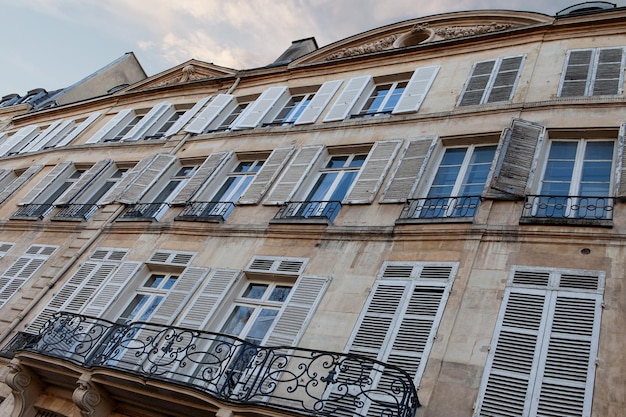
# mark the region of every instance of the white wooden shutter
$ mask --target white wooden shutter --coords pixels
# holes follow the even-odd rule
[[[119,313],[104,315],[107,309],[117,298],[120,293],[126,286],[134,276],[136,276],[141,269],[143,263],[137,262],[123,262],[113,273],[111,277],[101,286],[96,294],[86,306],[82,309],[81,314],[102,318],[115,319]]]
[[[175,284],[168,291],[166,296],[157,307],[149,319],[151,324],[171,325],[174,321],[179,313],[185,306],[197,288],[208,273],[210,269],[201,267],[187,267],[183,272],[176,280]]]
[[[24,171],[20,176],[16,178],[3,189],[0,193],[0,204],[4,202],[7,199],[30,179],[34,175],[40,171],[43,167],[43,165],[32,165]]]
[[[156,154],[138,175],[134,176],[131,183],[126,188],[121,196],[117,198],[117,201],[126,204],[136,204],[161,177],[176,160],[175,155],[165,154]]]
[[[57,120],[48,126],[44,131],[40,133],[35,137],[20,150],[19,153],[24,153],[36,151],[42,148],[49,139],[54,131],[63,123],[63,120]]]
[[[290,200],[298,188],[302,183],[323,151],[324,147],[319,145],[303,146],[289,165],[264,203],[265,204],[281,204]]]
[[[335,80],[331,81],[328,81],[323,84],[315,94],[312,100],[306,108],[300,115],[294,123],[294,125],[309,124],[314,123],[323,111],[343,82],[343,80]]]
[[[180,327],[202,330],[206,329],[207,325],[216,310],[241,273],[241,270],[221,269],[215,269],[205,281],[197,296],[188,303],[177,324]]]
[[[148,265],[155,265],[160,266],[167,265],[174,266],[185,267],[189,265],[193,259],[196,253],[194,252],[188,252],[172,250],[158,249],[153,252],[147,262]]]
[[[174,135],[178,133],[200,110],[211,98],[213,96],[207,96],[196,103],[192,108],[188,110],[180,117],[176,121],[169,129],[165,132],[164,137],[169,137]]]
[[[497,102],[510,101],[517,85],[524,61],[524,56],[517,56],[499,59],[496,72],[492,76],[492,80],[489,86],[488,94],[483,97],[483,102],[490,103]]]
[[[618,136],[617,145],[617,156],[616,169],[614,170],[615,176],[615,193],[616,197],[626,197],[626,155],[625,151],[626,133],[626,122],[621,124]]]
[[[439,140],[439,136],[428,136],[419,138],[411,139],[406,147],[402,156],[391,178],[388,182],[380,203],[390,203],[405,202],[409,198],[413,197],[420,179],[424,173],[427,162],[432,154],[435,147]]]
[[[24,127],[20,129],[4,141],[0,143],[0,156],[4,156],[6,154],[14,147],[22,142],[26,142],[32,139],[36,136],[39,131],[39,127],[36,125],[30,125]]]
[[[103,199],[102,204],[110,204],[116,201],[124,192],[135,180],[149,165],[153,160],[155,156],[147,157],[139,161],[132,169],[125,173],[122,179],[116,182],[116,183]]]
[[[10,242],[0,242],[0,259],[2,259],[15,244]]]
[[[240,198],[238,204],[257,204],[265,194],[273,182],[294,152],[295,147],[282,147],[274,150],[265,162],[247,189]]]
[[[119,112],[111,119],[89,139],[84,143],[95,143],[99,142],[105,138],[111,131],[127,124],[135,117],[135,112],[131,109],[124,109]]]
[[[601,48],[596,51],[596,66],[592,83],[590,87],[592,91],[590,94],[594,96],[622,94],[624,61],[624,48]]]
[[[184,129],[186,132],[198,134],[202,133],[222,112],[227,111],[228,108],[235,108],[237,104],[234,96],[229,94],[218,94],[196,118]]]
[[[234,152],[216,152],[209,155],[172,201],[172,205],[183,204],[187,203],[190,199],[197,198],[224,165],[232,156]]]
[[[346,201],[351,204],[367,204],[372,202],[383,181],[388,170],[393,163],[395,157],[403,141],[399,140],[394,140],[380,141],[376,142],[370,151],[353,185],[346,198]]]
[[[33,277],[57,248],[57,246],[41,245],[31,245],[28,250],[11,265],[0,277],[0,308],[21,288],[26,281]]]
[[[593,49],[586,49],[582,50],[572,50],[568,51],[558,93],[558,97],[567,97],[584,96],[587,90],[587,86],[589,82],[593,68],[593,58],[594,56]]]
[[[474,63],[470,74],[459,99],[458,106],[477,105],[482,103],[484,94],[487,89],[496,65],[496,60],[488,60]]]
[[[361,97],[366,88],[373,88],[374,85],[371,76],[361,76],[350,79],[329,111],[323,120],[323,122],[336,121],[343,120],[347,118],[354,107]]]
[[[418,111],[436,76],[441,66],[436,65],[434,66],[424,67],[416,69],[410,79],[404,91],[391,114],[396,114],[410,112],[414,112]]]
[[[89,116],[82,122],[58,142],[54,147],[62,147],[67,145],[72,142],[75,138],[88,128],[95,120],[99,118],[101,114],[100,112],[96,112]],[[92,143],[91,141],[86,143]]]
[[[55,206],[70,204],[79,196],[81,192],[88,188],[102,173],[114,163],[112,160],[102,160],[93,165],[90,169],[83,173],[79,179],[64,193],[53,203]]]
[[[73,120],[65,120],[60,123],[46,138],[39,146],[37,150],[41,149],[45,149],[54,147],[59,141],[69,134],[72,130],[76,128],[75,124]]]
[[[74,169],[73,163],[69,161],[58,164],[37,184],[30,190],[18,204],[21,206],[30,204],[34,204],[40,194],[41,194],[50,186],[62,175]]]
[[[170,116],[174,113],[173,105],[167,102],[163,102],[156,105],[143,117],[138,122],[121,140],[124,141],[135,141],[143,138],[152,126],[164,118]]]
[[[283,277],[287,276],[296,277],[302,273],[308,262],[308,258],[301,258],[273,256],[254,256],[245,269],[246,275],[252,278],[273,278],[278,275]]]
[[[277,87],[271,87],[266,90],[251,104],[246,108],[246,112],[244,117],[237,121],[233,128],[238,129],[253,128],[259,125],[263,120],[265,116],[269,113],[271,109],[283,102],[287,102],[289,95],[287,86],[279,86]]]

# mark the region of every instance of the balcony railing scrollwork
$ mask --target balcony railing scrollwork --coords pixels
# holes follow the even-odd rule
[[[341,202],[337,201],[296,201],[284,203],[280,208],[274,218],[275,219],[327,219],[333,221],[341,209]]]
[[[463,218],[472,218],[476,213],[481,201],[481,196],[459,196],[457,197],[445,197],[429,198],[409,199],[405,204],[398,220],[421,219]]]
[[[614,201],[614,197],[578,196],[560,196],[538,195],[527,195],[525,198],[520,222],[525,223],[541,222],[570,223],[590,223],[594,224],[606,221],[610,223],[613,219]]]
[[[234,203],[230,202],[191,202],[186,204],[182,211],[176,218],[178,220],[189,220],[206,221],[217,220],[222,221],[226,219],[234,209],[235,207]]]
[[[161,216],[167,209],[170,206],[166,203],[160,202],[156,202],[154,203],[142,203],[134,204],[127,206],[120,216],[120,219],[137,220],[143,219],[148,220],[158,220]]]
[[[140,322],[125,324],[118,324],[97,318],[67,313],[56,313],[44,326],[38,335],[19,334],[0,352],[4,357],[24,351],[36,353],[65,360],[86,368],[107,368],[167,382],[198,390],[217,399],[244,405],[261,405],[311,416],[414,417],[419,403],[416,390],[411,377],[398,367],[357,355],[288,347],[270,347],[257,345],[228,335]]]
[[[18,219],[38,219],[40,220],[46,217],[55,207],[51,204],[28,204],[18,208],[12,215],[11,218]]]
[[[99,207],[97,204],[71,204],[64,206],[60,207],[58,211],[54,215],[51,219],[57,220],[76,219],[87,220],[96,213]]]

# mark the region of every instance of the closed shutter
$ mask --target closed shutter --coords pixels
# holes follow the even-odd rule
[[[141,160],[130,170],[125,174],[121,180],[117,181],[113,187],[107,194],[101,203],[105,205],[110,204],[116,201],[144,170],[148,167],[155,157],[156,156],[148,157]]]
[[[518,81],[524,59],[523,55],[514,57],[503,58],[499,61],[497,71],[494,75],[494,79],[490,87],[488,95],[484,100],[487,103],[510,101],[511,99]]]
[[[89,139],[84,143],[95,143],[99,142],[105,138],[111,131],[130,122],[135,115],[135,112],[131,109],[126,109],[119,112],[111,119]]]
[[[389,168],[392,164],[399,148],[403,140],[389,140],[387,141],[379,141],[375,143],[357,177],[346,199],[349,204],[364,204],[371,203],[380,187]]]
[[[626,139],[626,122],[621,124],[617,142],[618,150],[617,154],[618,156],[617,163],[617,167],[615,171],[615,181],[616,197],[626,198],[626,155],[624,147]]]
[[[569,97],[584,96],[587,90],[587,86],[590,78],[593,67],[593,49],[587,49],[585,50],[574,50],[568,51],[567,59],[558,94],[559,97]]]
[[[248,188],[240,198],[238,204],[257,204],[265,194],[273,182],[294,152],[295,147],[282,147],[274,150],[262,166]]]
[[[23,153],[32,152],[36,151],[42,148],[49,139],[53,133],[63,122],[63,120],[57,120],[48,126],[44,131],[40,133],[35,137],[18,152]]]
[[[2,259],[14,245],[14,243],[6,242],[0,242],[0,259]]]
[[[97,293],[87,305],[83,309],[81,314],[108,319],[115,319],[120,312],[112,312],[116,314],[104,315],[107,309],[117,298],[120,293],[141,268],[143,263],[137,262],[123,262],[113,273],[111,277],[100,287]]]
[[[197,195],[203,190],[204,185],[208,183],[222,167],[232,156],[233,152],[216,152],[209,155],[203,163],[184,186],[172,201],[172,205],[184,204]]]
[[[245,115],[240,119],[232,127],[236,129],[253,128],[259,125],[270,111],[276,106],[280,106],[280,103],[284,103],[288,100],[289,94],[286,86],[281,86],[277,87],[271,87],[264,91],[259,98],[252,103],[246,110]]]
[[[393,203],[404,202],[414,195],[418,183],[423,173],[428,160],[433,151],[435,146],[439,139],[438,136],[411,139],[406,147],[399,163],[388,184],[380,203]]]
[[[153,125],[163,119],[172,115],[174,111],[173,109],[173,105],[167,102],[162,102],[153,107],[122,139],[122,141],[134,141],[142,139]]]
[[[74,199],[97,179],[102,173],[105,170],[113,164],[113,160],[102,160],[95,164],[88,170],[62,195],[52,204],[57,206],[71,204]]]
[[[281,204],[290,200],[307,175],[311,170],[315,162],[319,157],[323,150],[323,146],[314,145],[302,147],[286,169],[284,173],[266,200],[264,204]]]
[[[476,105],[481,104],[483,97],[488,85],[493,70],[496,64],[495,60],[476,62],[473,67],[470,75],[459,100],[458,106]]]
[[[30,204],[34,204],[38,196],[42,193],[58,179],[62,175],[70,170],[75,170],[72,161],[68,161],[56,165],[38,184],[34,186],[18,204],[21,206]]]
[[[202,133],[228,106],[234,108],[236,105],[236,100],[234,96],[229,94],[218,94],[207,106],[185,129],[186,132],[198,134]]]
[[[131,183],[126,188],[121,196],[117,198],[117,201],[126,204],[136,204],[161,177],[170,166],[176,161],[176,157],[174,155],[164,154],[156,154],[140,173],[133,178]]]
[[[350,79],[329,111],[323,120],[325,122],[343,120],[347,118],[357,102],[361,97],[366,88],[373,88],[372,76],[362,76]]]
[[[410,79],[403,93],[395,107],[392,113],[395,114],[418,111],[436,76],[441,66],[435,65],[416,69]]]
[[[22,186],[34,175],[40,171],[43,167],[43,165],[32,165],[24,171],[20,176],[15,179],[3,189],[0,193],[0,204],[4,202],[7,199]]]
[[[40,144],[39,149],[44,149],[51,148],[57,145],[58,142],[66,136],[73,130],[77,127],[73,120],[65,120],[57,126],[53,132],[52,131],[45,141]]]
[[[163,300],[149,318],[150,324],[172,325],[178,314],[186,305],[188,301],[209,271],[209,269],[200,267],[187,267],[177,279],[172,288],[168,290],[167,294]]]
[[[531,122],[518,119],[514,119],[505,135],[499,154],[492,182],[491,187],[497,190],[519,197],[529,194],[529,188],[533,179],[537,155],[545,134],[545,127]]]
[[[27,142],[35,137],[39,131],[39,127],[35,125],[30,125],[20,129],[7,139],[0,143],[0,156],[4,156],[6,154],[12,149],[22,142]]]
[[[75,138],[88,128],[93,122],[101,116],[101,113],[97,112],[89,116],[75,128],[66,136],[59,141],[54,147],[60,147],[65,146],[72,142]]]
[[[592,86],[592,96],[605,95],[613,95],[622,93],[624,60],[624,52],[623,48],[608,48],[597,50],[597,66],[595,70]]]
[[[164,137],[169,137],[174,135],[178,133],[200,110],[211,98],[213,96],[207,96],[196,103],[192,108],[188,110],[180,117],[176,121],[169,129],[165,132]]]
[[[337,91],[344,80],[335,80],[326,82],[325,82],[315,94],[313,98],[307,107],[300,115],[295,122],[294,125],[309,124],[314,123]]]

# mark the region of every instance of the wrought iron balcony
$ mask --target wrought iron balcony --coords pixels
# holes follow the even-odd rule
[[[87,220],[97,212],[99,206],[95,204],[72,204],[70,205],[64,206],[59,209],[52,218],[54,220],[59,220],[76,219]]]
[[[127,206],[120,216],[119,219],[140,220],[138,219],[147,220],[158,220],[161,216],[167,209],[169,207],[167,203],[159,202],[154,203],[143,203],[135,204]]]
[[[209,221],[223,221],[228,217],[235,207],[234,203],[230,202],[191,202],[186,205],[182,211],[175,219],[180,220]]]
[[[13,219],[38,219],[40,220],[47,216],[53,209],[55,207],[51,204],[30,204],[19,207],[18,210],[10,217]]]
[[[66,313],[56,313],[44,326],[38,336],[19,334],[4,349],[4,357],[19,351],[27,351],[62,359],[86,368],[107,368],[195,389],[217,399],[244,405],[261,405],[280,410],[294,411],[308,416],[323,416],[414,417],[419,403],[416,390],[411,377],[401,369],[363,356],[297,348],[260,346],[228,335],[140,322],[125,324],[118,324],[97,318]]]
[[[527,195],[525,198],[520,223],[534,223],[585,224],[583,223],[595,224],[612,223],[614,207],[614,197],[570,196]]]
[[[332,222],[339,212],[342,206],[339,201],[302,201],[298,202],[290,202],[284,203],[274,217],[274,219],[327,219]]]
[[[457,218],[471,218],[475,215],[480,204],[481,196],[460,196],[458,197],[449,197],[431,198],[411,199],[407,200],[400,215],[399,220],[420,219]]]

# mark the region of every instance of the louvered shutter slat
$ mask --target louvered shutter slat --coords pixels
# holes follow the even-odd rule
[[[9,152],[10,150],[23,141],[25,141],[30,139],[39,132],[38,126],[34,125],[30,125],[20,129],[7,139],[0,143],[0,156],[3,156]]]
[[[44,149],[55,147],[60,140],[67,136],[69,132],[76,128],[75,124],[73,120],[66,120],[59,124],[55,130],[40,144],[39,149],[43,148]]]
[[[329,111],[323,120],[325,122],[343,120],[347,118],[366,88],[373,87],[372,76],[362,76],[350,79]]]
[[[417,68],[412,75],[406,87],[392,113],[395,114],[418,111],[430,88],[441,66],[428,66],[430,67]]]
[[[219,94],[211,101],[210,101],[206,108],[200,112],[197,116],[185,129],[186,132],[198,134],[202,133],[220,114],[228,108],[234,108],[236,105],[236,100],[234,96],[229,94]]]
[[[65,146],[72,142],[75,138],[88,128],[96,119],[100,117],[101,113],[97,112],[92,114],[86,119],[82,122],[73,130],[65,137],[54,146],[59,147]]]
[[[32,140],[18,152],[21,153],[33,152],[42,148],[49,139],[54,131],[63,123],[63,120],[57,120],[50,125],[42,132],[37,135],[37,137]]]
[[[153,125],[166,115],[170,115],[173,114],[173,105],[167,102],[163,102],[158,104],[151,109],[121,140],[124,141],[135,141],[141,139]]]
[[[33,204],[39,196],[41,194],[58,179],[58,177],[64,174],[69,170],[74,169],[72,161],[68,161],[56,165],[43,179],[30,190],[18,204],[20,206],[29,204]]]
[[[305,110],[303,111],[293,125],[309,124],[314,123],[321,114],[343,82],[343,80],[334,80],[332,81],[325,82],[315,94],[313,98]]]
[[[190,109],[185,112],[182,116],[178,118],[170,128],[164,133],[164,137],[169,137],[174,135],[178,133],[200,110],[211,98],[213,96],[208,96],[198,101],[191,109]]]
[[[372,202],[381,185],[386,174],[393,162],[402,141],[400,140],[377,141],[369,154],[354,183],[352,188],[348,194],[346,201],[351,204],[367,204]]]
[[[458,106],[477,105],[481,103],[486,89],[495,66],[496,60],[490,60],[476,63],[473,68],[460,99]]]
[[[242,118],[237,121],[233,128],[237,129],[248,128],[253,128],[259,125],[274,106],[282,102],[286,102],[288,95],[288,89],[284,85],[279,87],[271,87],[264,91],[259,98],[246,108],[246,111]]]
[[[139,174],[134,177],[121,196],[117,198],[117,201],[126,204],[136,204],[161,177],[168,168],[176,161],[176,157],[174,155],[164,154],[156,154],[149,162]]]
[[[623,79],[622,76],[623,48],[608,48],[598,50],[598,62],[593,84],[593,90],[592,95],[614,95],[620,93]]]
[[[567,97],[584,96],[586,92],[591,69],[592,69],[593,50],[580,50],[578,51],[569,51],[566,66],[561,84],[561,87],[558,95],[561,97]]]
[[[28,280],[33,277],[57,248],[56,246],[36,245],[32,245],[27,250],[24,255],[17,259],[0,277],[0,307],[4,305]]]
[[[118,295],[130,281],[138,272],[143,265],[139,262],[123,262],[114,272],[111,277],[102,284],[94,297],[83,310],[80,314],[96,317],[105,318],[106,309],[114,302]]]
[[[95,164],[88,170],[61,196],[52,204],[57,205],[63,205],[70,204],[83,191],[96,180],[102,173],[105,170],[113,164],[113,160],[102,160]]]
[[[187,267],[177,279],[173,286],[162,301],[157,307],[149,319],[150,323],[165,325],[172,325],[178,313],[180,312],[208,272],[208,268],[194,267]]]
[[[265,194],[273,182],[294,152],[295,147],[282,147],[274,150],[270,155],[254,178],[250,185],[240,198],[238,204],[257,204]]]
[[[43,165],[32,165],[18,177],[5,187],[0,193],[0,204],[4,202],[7,199],[22,186],[34,175],[40,171],[43,167]]]
[[[488,103],[507,101],[511,100],[514,89],[522,66],[523,60],[522,56],[505,58],[501,61],[492,86],[486,101]]]
[[[265,204],[280,204],[290,200],[306,176],[307,176],[315,162],[319,157],[323,150],[323,146],[304,146],[297,154],[289,165],[265,202]]]
[[[172,205],[182,204],[186,203],[203,191],[204,186],[209,183],[220,169],[232,156],[233,152],[216,152],[209,155],[172,201]]]
[[[111,119],[89,139],[84,143],[90,144],[99,142],[105,138],[109,133],[119,125],[126,124],[136,115],[132,109],[124,109],[119,112]]]

